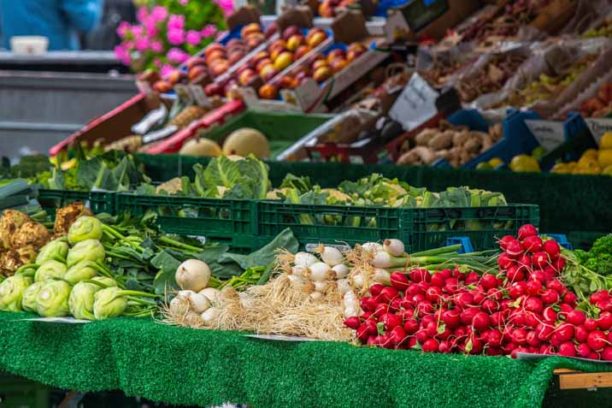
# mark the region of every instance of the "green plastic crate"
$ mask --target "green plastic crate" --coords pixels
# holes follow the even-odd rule
[[[252,235],[255,218],[256,202],[247,200],[230,200],[212,199],[172,196],[146,196],[123,193],[119,193],[117,197],[117,212],[128,212],[134,215],[142,215],[149,211],[154,211],[158,216],[157,220],[160,227],[163,231],[170,233],[205,237],[214,241],[227,243],[236,250],[253,250],[257,245]]]
[[[116,209],[115,206],[115,192],[90,192],[63,190],[41,189],[40,188],[37,199],[43,208],[54,216],[56,209],[63,207],[73,202],[79,201],[83,202],[90,208],[93,213],[102,213],[102,212],[114,214]]]
[[[302,245],[323,242],[327,243],[344,242],[350,245],[371,241],[380,241],[386,238],[398,238],[406,244],[409,251],[418,251],[437,247],[444,244],[449,237],[468,236],[476,250],[496,248],[497,239],[506,234],[515,234],[520,226],[527,223],[539,226],[539,210],[537,205],[510,205],[503,207],[408,209],[372,207],[357,207],[297,205],[266,201],[258,203],[258,218],[256,235],[261,242],[266,242],[285,228],[290,227]]]
[[[311,114],[307,115],[294,113],[276,112],[262,112],[250,110],[230,118],[222,125],[213,127],[209,130],[205,131],[202,136],[216,141],[221,144],[230,133],[238,129],[245,128],[253,128],[262,132],[269,140],[271,153],[271,157],[274,158],[280,153],[292,145],[298,140],[312,131],[333,117],[332,115],[316,114]]]

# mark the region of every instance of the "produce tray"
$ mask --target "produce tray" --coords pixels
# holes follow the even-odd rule
[[[143,215],[149,211],[155,212],[158,216],[157,221],[161,229],[168,233],[205,237],[214,241],[228,243],[232,248],[248,250],[255,249],[256,245],[252,234],[256,209],[254,201],[244,200],[228,200],[173,196],[149,196],[120,193],[116,195],[117,213],[128,212],[133,215]]]
[[[107,213],[114,214],[116,210],[115,201],[115,192],[98,192],[76,191],[65,190],[39,189],[37,199],[41,206],[48,212],[54,216],[55,210],[77,201],[83,202],[94,213]]]
[[[373,207],[357,207],[302,205],[296,205],[266,201],[258,202],[256,237],[263,241],[269,240],[285,228],[291,228],[301,245],[323,242],[328,243],[345,242],[351,245],[356,243],[370,241],[380,241],[386,238],[396,238],[402,240],[410,251],[424,250],[438,246],[449,238],[459,235],[469,237],[476,250],[496,248],[496,239],[508,234],[516,234],[517,228],[526,223],[539,224],[539,206],[518,204],[501,207],[456,208],[408,209]]]

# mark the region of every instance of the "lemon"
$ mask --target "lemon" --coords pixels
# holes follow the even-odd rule
[[[511,170],[515,172],[541,172],[540,167],[538,162],[533,157],[523,154],[514,157],[511,162],[510,165]]]
[[[477,170],[492,170],[493,168],[490,164],[489,162],[480,162],[476,167]]]
[[[492,168],[496,168],[504,164],[503,160],[498,157],[494,157],[488,161],[488,163]]]
[[[531,155],[537,160],[541,159],[546,153],[546,151],[543,147],[539,146],[538,145],[531,153]]]
[[[600,140],[600,149],[612,149],[612,131],[606,131]]]
[[[598,155],[596,162],[602,167],[606,167],[610,165],[612,165],[612,149],[601,149],[603,150],[599,150]]]
[[[612,176],[612,165],[608,165],[610,166],[605,167],[601,173],[603,175],[607,175]]]
[[[572,169],[568,164],[564,163],[556,163],[551,170],[552,173],[564,174],[568,174],[571,173]]]

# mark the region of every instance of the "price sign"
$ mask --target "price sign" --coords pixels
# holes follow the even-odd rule
[[[210,108],[212,105],[209,98],[206,95],[203,90],[202,86],[196,85],[190,85],[189,88],[190,93],[193,97],[196,103],[197,104],[202,107],[206,108]]]
[[[389,113],[390,117],[401,124],[406,131],[416,128],[437,114],[436,101],[439,95],[437,91],[430,86],[424,79],[417,74],[413,74],[410,80],[392,107]]]
[[[585,119],[590,131],[594,138],[598,146],[602,137],[606,132],[612,132],[612,119],[606,118],[589,118]]]
[[[560,122],[544,120],[524,120],[527,126],[541,146],[548,152],[553,150],[565,142],[565,135],[564,124]]]
[[[184,103],[188,105],[189,105],[193,104],[194,99],[192,94],[191,93],[189,88],[185,85],[182,84],[178,84],[174,86],[174,89],[176,93],[178,98]]]

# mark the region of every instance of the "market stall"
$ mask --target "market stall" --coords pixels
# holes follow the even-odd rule
[[[139,9],[137,24],[122,24],[117,55],[136,72],[138,93],[53,146],[48,155],[29,155],[0,164],[0,340],[6,351],[0,359],[1,370],[53,386],[83,392],[115,390],[163,403],[207,406],[229,402],[258,406],[535,406],[545,404],[555,389],[594,389],[593,401],[610,399],[612,349],[612,178],[610,3],[605,1],[416,1],[393,5],[326,1],[290,7],[274,20],[247,6],[226,14],[227,31],[215,35],[202,17],[219,18],[216,6],[167,1]],[[136,45],[143,31],[155,27],[150,43]],[[187,7],[204,7],[196,17],[184,12]]]

